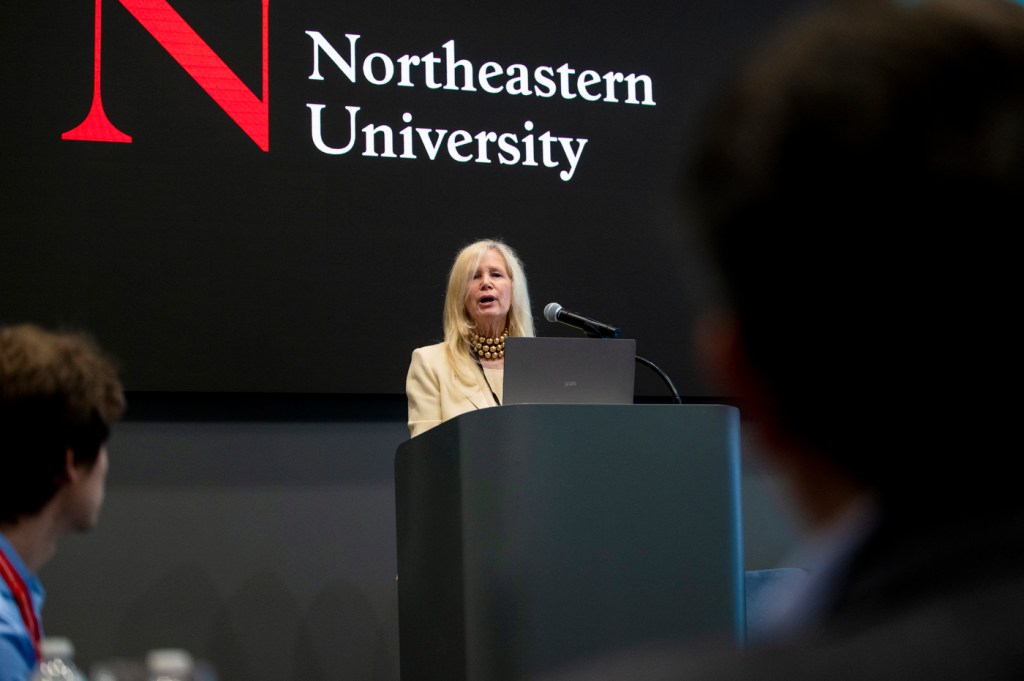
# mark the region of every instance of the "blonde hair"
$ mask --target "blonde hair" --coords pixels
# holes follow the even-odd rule
[[[498,251],[505,260],[509,277],[512,283],[512,297],[506,325],[509,336],[535,336],[525,271],[522,263],[513,249],[501,241],[493,238],[474,242],[464,247],[456,256],[450,271],[443,315],[444,340],[449,361],[457,373],[464,375],[475,370],[473,361],[467,349],[470,333],[476,328],[466,309],[466,298],[471,278],[485,255],[492,250]]]

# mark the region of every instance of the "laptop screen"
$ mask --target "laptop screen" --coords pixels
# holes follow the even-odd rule
[[[511,337],[506,340],[503,387],[503,404],[633,404],[636,346],[635,339],[618,339],[562,337]]]

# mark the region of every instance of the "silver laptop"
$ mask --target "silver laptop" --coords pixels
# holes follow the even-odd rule
[[[511,337],[506,340],[502,404],[632,404],[634,392],[636,345],[635,339],[617,339],[562,337]]]

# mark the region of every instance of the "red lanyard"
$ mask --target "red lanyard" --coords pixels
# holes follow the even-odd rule
[[[33,607],[28,589],[21,577],[11,564],[2,550],[0,550],[0,574],[11,590],[15,599],[32,640],[37,660],[41,659],[40,652],[40,626]]]

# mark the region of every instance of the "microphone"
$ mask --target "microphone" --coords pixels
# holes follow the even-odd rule
[[[550,322],[559,322],[584,332],[588,336],[594,338],[619,338],[621,333],[620,328],[599,322],[582,316],[564,309],[561,305],[555,302],[551,302],[544,307],[544,318]]]

